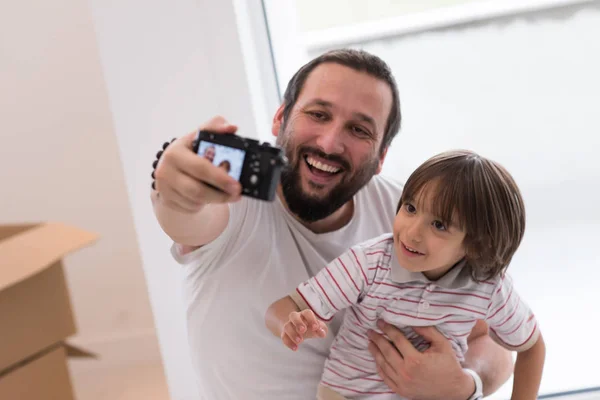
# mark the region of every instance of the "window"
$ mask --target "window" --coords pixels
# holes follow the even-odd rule
[[[600,328],[599,299],[595,292],[600,280],[600,254],[597,249],[600,238],[600,162],[595,154],[600,146],[597,106],[600,102],[600,41],[600,12],[587,1],[517,1],[447,0],[413,2],[371,1],[266,0],[265,4],[280,94],[294,72],[304,63],[326,49],[343,46],[365,49],[382,57],[393,69],[399,86],[403,117],[403,128],[388,152],[383,173],[404,180],[415,167],[435,153],[453,148],[468,148],[499,161],[509,169],[522,189],[528,213],[528,224],[525,238],[509,270],[521,295],[533,309],[540,321],[547,347],[547,357],[540,394],[558,393],[597,386],[600,351],[593,339]],[[511,381],[491,398],[510,398]]]

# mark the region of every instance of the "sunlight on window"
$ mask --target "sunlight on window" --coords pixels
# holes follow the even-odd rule
[[[301,0],[296,2],[299,32],[307,32],[349,25],[393,17],[404,16],[436,9],[469,3],[480,2],[484,0],[429,0],[409,1],[372,0],[367,2],[362,0],[329,0],[325,2],[321,0]]]

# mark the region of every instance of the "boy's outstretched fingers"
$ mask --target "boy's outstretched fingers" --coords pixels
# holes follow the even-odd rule
[[[306,320],[302,313],[303,312],[292,312],[289,316],[289,321],[295,328],[298,333],[303,334],[308,330]]]
[[[281,337],[284,344],[287,347],[294,351],[298,350],[296,349],[298,348],[296,343],[294,343],[288,334],[284,332]]]
[[[321,327],[319,323],[319,321],[316,316],[312,310],[306,309],[308,310],[303,310],[301,313],[303,319],[306,323],[310,330],[316,333],[318,332]]]
[[[317,331],[317,335],[320,337],[324,338],[327,334],[328,332],[328,328],[326,324],[322,321],[319,321],[319,326]]]
[[[298,347],[298,344],[302,342],[302,337],[296,330],[295,326],[291,322],[287,322],[284,326],[281,336],[282,341],[287,347],[294,351],[296,351]]]
[[[312,310],[307,309],[302,311],[300,313],[306,326],[308,330],[304,336],[308,338],[319,337],[325,337],[327,333],[327,327],[325,323],[316,317],[316,316]]]

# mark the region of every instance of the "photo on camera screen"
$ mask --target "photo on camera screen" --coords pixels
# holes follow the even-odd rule
[[[233,178],[239,181],[245,157],[245,151],[237,148],[234,148],[217,144],[211,142],[201,141],[198,148],[198,155],[210,160],[213,164],[225,170]]]

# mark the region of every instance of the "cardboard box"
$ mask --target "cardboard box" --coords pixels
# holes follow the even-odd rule
[[[94,356],[90,353],[65,344],[65,339],[77,332],[62,262],[64,256],[96,241],[97,235],[60,223],[20,225],[0,225],[0,399],[38,400],[69,400],[74,399],[66,362],[66,356]]]

